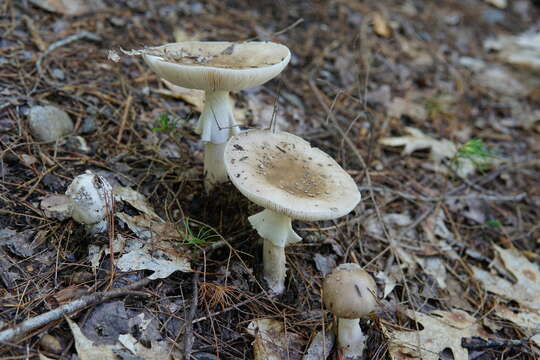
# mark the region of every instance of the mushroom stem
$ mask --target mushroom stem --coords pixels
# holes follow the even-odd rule
[[[286,265],[285,267],[286,260],[284,247],[280,246],[276,246],[273,242],[265,239],[263,243],[263,251],[264,277],[271,291],[276,294],[281,294],[284,290],[285,286],[284,286],[286,275]]]
[[[198,123],[197,131],[201,136],[201,140],[205,142],[211,142],[215,144],[222,144],[227,142],[229,138],[239,132],[233,115],[232,106],[228,91],[205,91],[205,104]]]
[[[226,182],[228,178],[224,163],[224,151],[226,143],[217,144],[210,142],[205,142],[204,164],[205,182],[205,187],[207,191],[211,190],[215,184]]]
[[[338,318],[338,345],[340,349],[342,349],[345,358],[361,358],[365,345],[365,337],[359,324],[359,319],[352,319]]]
[[[249,217],[248,220],[252,226],[263,239],[271,241],[276,246],[284,247],[290,243],[293,243],[301,241],[301,237],[293,231],[290,217],[271,210],[265,209],[265,210]]]
[[[285,255],[284,249],[287,244],[301,241],[301,237],[292,230],[291,217],[266,209],[261,212],[247,218],[252,226],[264,240],[263,251],[263,258],[264,276],[271,290],[275,294],[281,294],[284,289],[284,284],[286,276]]]

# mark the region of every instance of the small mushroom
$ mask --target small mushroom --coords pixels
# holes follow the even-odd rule
[[[151,68],[161,77],[177,85],[187,88],[205,90],[205,105],[200,117],[197,131],[205,145],[205,184],[208,190],[215,184],[227,181],[227,176],[223,163],[223,152],[225,144],[232,135],[239,133],[233,114],[232,104],[229,100],[229,92],[241,90],[261,85],[275,77],[283,70],[290,60],[290,51],[285,45],[269,42],[249,42],[241,43],[188,41],[190,42],[173,43],[153,48],[145,49],[144,58]]]
[[[267,130],[249,130],[233,137],[226,145],[224,158],[227,172],[232,182],[244,196],[266,209],[248,218],[252,226],[264,240],[263,247],[264,276],[271,290],[276,294],[283,293],[286,274],[284,249],[286,245],[300,241],[301,237],[292,230],[292,219],[311,221],[334,219],[347,214],[357,205],[361,197],[354,180],[329,156],[297,136],[284,132],[274,132]]]
[[[332,312],[337,319],[338,325],[337,335],[338,341],[338,346],[342,351],[346,358],[355,358],[360,359],[365,346],[365,337],[359,324],[359,319],[374,311],[377,303],[376,298],[376,285],[372,277],[357,264],[349,263],[338,265],[324,280],[323,285],[323,301],[327,309]]]
[[[106,215],[112,212],[114,198],[111,186],[106,179],[87,170],[85,173],[74,178],[73,182],[67,188],[66,194],[70,199],[71,215],[73,219],[79,223],[84,224],[93,233],[104,232],[107,228]]]

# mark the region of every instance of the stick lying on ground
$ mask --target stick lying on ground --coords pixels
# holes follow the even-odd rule
[[[103,292],[99,292],[89,295],[84,296],[77,300],[70,302],[55,309],[29,319],[13,327],[0,332],[0,345],[11,341],[21,336],[26,333],[37,329],[53,321],[58,320],[69,314],[82,309],[90,305],[108,300],[112,298],[122,296],[128,294],[132,291],[145,286],[151,282],[151,279],[145,278],[124,287]]]

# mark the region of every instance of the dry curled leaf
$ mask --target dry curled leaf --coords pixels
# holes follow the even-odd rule
[[[296,334],[286,331],[282,322],[271,319],[254,320],[248,325],[247,332],[251,335],[255,337],[253,344],[255,360],[280,360],[284,359],[297,360],[301,360],[301,347],[303,346],[300,342],[300,337]]]
[[[113,193],[117,201],[125,201],[138,210],[147,215],[152,219],[161,220],[161,218],[157,215],[152,207],[149,203],[145,196],[134,190],[129,187],[115,186],[113,189]]]
[[[418,150],[430,149],[430,156],[434,165],[433,170],[444,173],[448,172],[443,165],[444,161],[456,159],[456,163],[452,166],[458,176],[464,178],[474,173],[477,170],[474,164],[469,158],[455,158],[458,153],[458,149],[454,143],[446,139],[438,140],[426,135],[418,129],[406,126],[404,130],[410,135],[399,137],[386,137],[379,140],[380,143],[387,146],[405,146],[401,155],[408,155]]]

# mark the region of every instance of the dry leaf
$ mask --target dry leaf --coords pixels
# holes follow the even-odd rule
[[[462,338],[475,336],[487,338],[488,334],[476,320],[465,312],[460,310],[455,310],[448,312],[440,310],[436,310],[428,314],[417,312],[410,310],[406,310],[406,315],[419,323],[423,326],[423,330],[417,331],[394,331],[389,336],[389,351],[393,359],[398,360],[407,359],[411,360],[415,358],[426,360],[438,360],[441,352],[446,349],[450,349],[455,360],[468,360],[468,351],[461,346]]]
[[[373,14],[373,26],[374,32],[378,35],[386,38],[390,37],[392,33],[392,29],[391,28],[383,17],[379,12],[377,12]]]
[[[508,280],[479,268],[473,266],[474,278],[481,283],[485,289],[506,299],[517,301],[520,305],[540,312],[540,272],[538,266],[532,263],[516,249],[504,249],[495,245],[495,249],[500,257],[505,267],[515,278],[517,282],[513,283]]]
[[[117,201],[119,200],[124,201],[128,203],[135,208],[143,213],[147,215],[151,218],[162,221],[160,217],[156,214],[154,210],[148,202],[145,196],[134,190],[129,187],[115,186],[113,189],[113,193]]]
[[[303,346],[300,341],[300,337],[296,334],[290,332],[286,332],[284,328],[283,323],[272,319],[261,319],[253,321],[248,325],[247,332],[256,338],[253,343],[254,351],[254,360],[276,360],[291,359],[289,360],[301,359],[301,347]]]
[[[144,215],[131,216],[124,213],[116,213],[115,215],[127,225],[131,231],[133,231],[140,239],[147,240],[157,241],[169,239],[179,241],[183,241],[184,235],[173,223],[158,221],[151,219]]]
[[[155,272],[147,278],[152,279],[165,278],[177,271],[187,272],[191,271],[189,259],[180,255],[179,255],[172,251],[162,250],[153,250],[146,246],[145,247],[131,251],[121,256],[116,264],[119,269],[124,272],[139,270],[150,270]]]
[[[41,201],[40,206],[43,211],[44,211],[44,215],[48,218],[56,219],[61,221],[71,217],[71,201],[68,196],[64,195],[52,195],[46,197]]]
[[[75,16],[83,15],[92,12],[103,9],[106,7],[102,0],[31,0],[32,3],[37,6],[48,11],[59,13],[64,15]]]
[[[143,346],[140,341],[136,339],[130,334],[124,334],[119,336],[118,342],[112,345],[106,344],[96,345],[84,335],[78,325],[70,319],[66,318],[73,334],[75,340],[75,344],[78,356],[82,360],[115,360],[128,357],[115,355],[126,351],[131,352],[134,358],[149,360],[166,360],[171,358],[171,350],[165,341],[151,341],[150,348]]]
[[[138,358],[146,360],[165,360],[171,358],[169,346],[163,341],[152,341],[149,348],[142,345],[140,341],[136,339],[130,334],[121,334],[118,339],[119,343],[123,345],[130,352]]]
[[[384,271],[380,271],[376,273],[375,277],[380,280],[384,283],[383,295],[382,297],[383,299],[387,297],[393,290],[396,286],[397,285],[397,281],[393,273],[388,274]]]
[[[386,137],[379,140],[380,143],[387,146],[405,146],[401,155],[408,155],[417,150],[429,149],[431,158],[434,165],[433,170],[444,173],[448,172],[442,164],[444,160],[449,160],[454,159],[457,154],[457,148],[455,144],[446,139],[438,140],[426,135],[418,129],[410,127],[405,127],[405,131],[411,135],[399,137]],[[458,158],[456,164],[453,168],[458,176],[464,178],[474,173],[476,169],[473,162],[467,158]]]
[[[423,269],[425,273],[433,277],[436,281],[439,288],[444,289],[447,287],[446,282],[447,274],[446,269],[442,260],[440,257],[431,256],[429,257],[415,257],[418,263]]]
[[[485,2],[496,7],[501,9],[505,9],[507,6],[507,0],[485,0]]]
[[[182,100],[191,105],[193,105],[193,110],[201,113],[204,107],[205,96],[205,92],[202,90],[185,88],[174,84],[166,80],[162,80],[167,87],[171,91],[158,90],[154,90],[155,92]]]
[[[329,355],[334,345],[335,341],[335,336],[333,331],[326,330],[328,331],[319,331],[313,338],[302,360],[325,360]]]
[[[536,311],[531,310],[519,311],[515,309],[511,309],[505,305],[499,304],[495,307],[494,311],[496,315],[502,318],[510,321],[524,329],[530,335],[535,335],[531,337],[532,342],[533,340],[540,347],[540,334],[538,334],[540,327],[540,313]]]
[[[537,71],[540,70],[540,32],[531,32],[529,31],[518,35],[506,36],[501,36],[496,39],[488,39],[484,44],[484,48],[488,51],[497,51],[500,59],[512,65],[518,66]]]
[[[388,111],[387,109],[388,116],[399,119],[403,114],[417,121],[422,122],[426,120],[428,116],[428,113],[424,106],[414,103],[409,100],[402,98],[394,98],[388,106]]]
[[[457,154],[457,148],[453,143],[447,140],[438,140],[426,135],[418,129],[410,127],[405,127],[404,131],[411,135],[400,137],[386,137],[379,140],[381,144],[389,146],[406,146],[402,152],[403,155],[408,155],[417,150],[431,149],[431,157],[436,164],[440,164],[443,159],[451,159]]]
[[[85,336],[82,332],[78,325],[70,319],[66,318],[73,335],[75,341],[75,345],[78,355],[81,360],[115,360],[117,359],[113,351],[113,346],[104,344],[100,345],[96,345]]]

